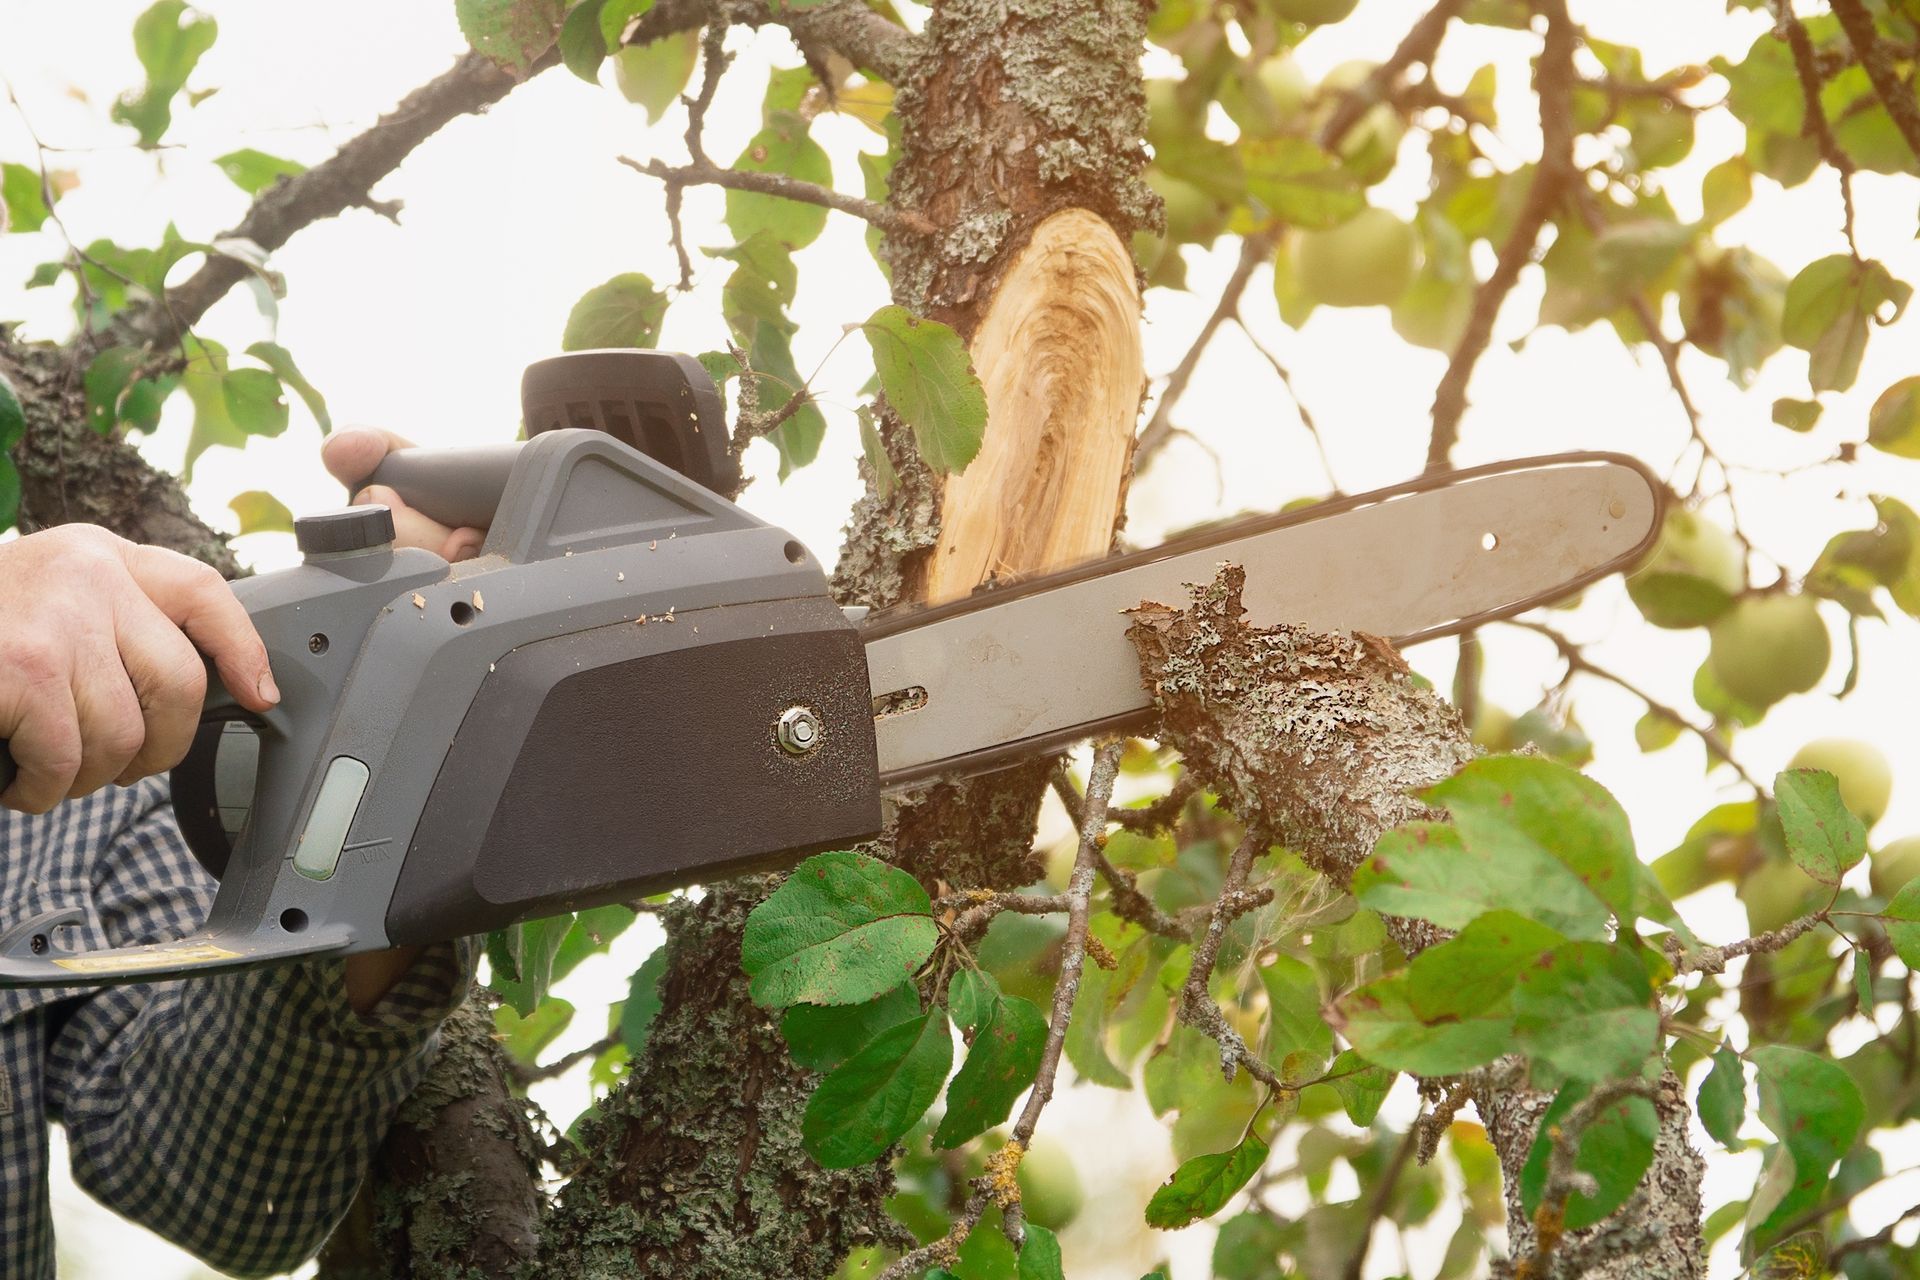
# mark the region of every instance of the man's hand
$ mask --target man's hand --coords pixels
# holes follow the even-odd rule
[[[390,432],[369,428],[352,428],[332,435],[322,445],[322,457],[327,470],[353,493],[352,502],[387,505],[393,514],[398,545],[426,549],[453,563],[477,556],[486,536],[484,529],[447,527],[407,505],[393,489],[379,485],[361,487],[390,451],[411,447],[410,442]]]
[[[94,526],[68,525],[33,534],[0,547],[0,739],[6,739],[20,773],[0,803],[23,812],[40,813],[115,781],[126,783],[168,769],[186,753],[197,727],[205,693],[204,652],[237,702],[252,711],[265,711],[280,699],[262,642],[228,586],[214,569],[167,549],[136,545]]]

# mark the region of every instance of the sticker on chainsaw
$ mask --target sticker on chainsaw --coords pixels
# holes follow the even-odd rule
[[[238,957],[240,953],[210,944],[199,944],[174,947],[161,946],[138,955],[121,952],[106,954],[51,958],[56,965],[75,973],[95,973],[113,971],[128,971],[177,965],[213,963]]]

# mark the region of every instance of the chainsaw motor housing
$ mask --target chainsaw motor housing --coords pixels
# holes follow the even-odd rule
[[[196,854],[222,878],[202,930],[177,942],[78,953],[62,945],[71,911],[12,925],[0,939],[0,985],[97,984],[438,940],[725,876],[870,838],[880,828],[880,791],[863,640],[829,595],[822,565],[797,540],[604,431],[559,427],[517,446],[480,555],[454,566],[426,551],[396,547],[384,508],[355,508],[302,522],[305,563],[233,584],[267,647],[283,701],[266,715],[247,715],[215,688],[194,750],[174,773],[176,807]],[[251,795],[231,794],[251,775]]]

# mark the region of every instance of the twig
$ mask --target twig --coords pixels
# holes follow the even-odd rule
[[[1236,313],[1234,319],[1255,351],[1267,361],[1281,382],[1295,405],[1296,411],[1314,444],[1332,496],[1338,496],[1342,491],[1333,470],[1323,437],[1312,414],[1296,389],[1289,371],[1281,362],[1258,338],[1247,325],[1243,317]]]
[[[1547,1275],[1553,1254],[1565,1232],[1565,1211],[1567,1202],[1589,1176],[1579,1172],[1574,1164],[1581,1134],[1607,1108],[1625,1098],[1636,1096],[1654,1100],[1654,1087],[1636,1078],[1601,1084],[1578,1103],[1549,1133],[1552,1145],[1547,1178],[1534,1218],[1535,1243],[1533,1252],[1514,1267],[1515,1280],[1536,1280]]]
[[[1892,1243],[1895,1230],[1906,1222],[1920,1216],[1920,1204],[1916,1204],[1903,1212],[1891,1222],[1873,1234],[1840,1243],[1827,1254],[1827,1265],[1829,1270],[1837,1273],[1840,1269],[1838,1264],[1850,1254],[1883,1247]]]
[[[1465,6],[1465,0],[1439,0],[1408,32],[1390,56],[1371,71],[1365,79],[1346,94],[1328,119],[1321,133],[1321,145],[1328,150],[1334,149],[1347,132],[1362,119],[1368,109],[1388,97],[1401,76],[1414,66],[1429,64],[1437,52],[1449,23]]]
[[[852,196],[821,185],[770,172],[747,171],[721,167],[710,162],[698,162],[683,166],[670,166],[656,159],[643,162],[621,155],[619,162],[641,173],[660,179],[670,186],[707,185],[779,197],[821,206],[856,216],[890,233],[932,234],[934,225],[919,213],[899,210],[861,197]]]
[[[1344,1280],[1361,1280],[1375,1227],[1384,1215],[1398,1181],[1416,1150],[1419,1129],[1417,1124],[1409,1127],[1396,1148],[1387,1167],[1383,1170],[1372,1187],[1365,1206],[1364,1218],[1354,1237],[1356,1242],[1343,1273]]]
[[[1509,234],[1499,250],[1494,269],[1476,290],[1468,320],[1435,393],[1427,461],[1429,472],[1447,467],[1466,407],[1466,392],[1476,363],[1489,344],[1497,312],[1533,255],[1539,235],[1575,174],[1571,93],[1574,74],[1575,30],[1563,0],[1538,0],[1536,7],[1546,16],[1547,25],[1534,76],[1542,131],[1542,152],[1524,203]]]
[[[510,1069],[516,1082],[522,1087],[532,1083],[560,1076],[581,1061],[597,1058],[620,1042],[619,1034],[610,1034],[591,1045],[572,1051],[549,1063],[543,1064],[526,1064],[516,1061],[510,1062]]]
[[[1776,30],[1787,43],[1791,51],[1803,99],[1802,135],[1814,138],[1822,159],[1835,170],[1838,177],[1843,205],[1843,228],[1850,255],[1858,262],[1860,256],[1855,239],[1855,206],[1852,187],[1855,165],[1836,140],[1820,98],[1823,80],[1816,66],[1812,45],[1805,27],[1793,11],[1789,0],[1774,0]]]
[[[1742,956],[1777,953],[1800,937],[1823,924],[1833,928],[1828,908],[1798,918],[1779,928],[1723,945],[1689,950],[1672,934],[1667,935],[1665,948],[1677,978],[1695,972],[1714,975],[1724,972],[1727,962]]]
[[[1137,888],[1137,882],[1132,873],[1115,865],[1105,854],[1103,849],[1095,849],[1096,868],[1109,885],[1112,898],[1111,907],[1116,915],[1154,933],[1181,941],[1190,940],[1191,930],[1179,920],[1169,915]],[[1049,781],[1077,827],[1084,821],[1084,808],[1081,798],[1073,788],[1064,766],[1058,766]],[[1128,825],[1122,814],[1143,814],[1149,810],[1131,811],[1109,807],[1108,820],[1124,827]],[[1155,805],[1163,804],[1174,798],[1171,792]],[[1175,792],[1181,789],[1176,781]]]
[[[1592,662],[1574,641],[1547,625],[1510,618],[1505,625],[1542,635],[1554,644],[1570,673],[1581,672],[1611,683],[1637,698],[1653,713],[1670,720],[1698,737],[1711,755],[1729,766],[1758,795],[1765,795],[1765,789],[1735,758],[1724,739],[1711,729],[1701,727],[1625,678]]]
[[[921,40],[859,0],[833,0],[806,7],[768,5],[760,0],[661,0],[631,23],[621,38],[624,45],[642,45],[670,34],[700,26],[714,16],[728,24],[758,28],[768,25],[785,26],[803,49],[824,49],[843,54],[850,62],[898,85],[910,75]]]
[[[1890,44],[1879,39],[1870,14],[1861,0],[1832,0],[1832,9],[1855,52],[1877,95],[1915,156],[1920,158],[1920,105],[1911,86],[1903,84],[1889,62],[1888,52]]]
[[[1436,1154],[1439,1141],[1454,1121],[1459,1111],[1470,1098],[1470,1088],[1462,1081],[1453,1085],[1435,1104],[1432,1110],[1415,1120],[1414,1129],[1419,1133],[1417,1157],[1420,1164],[1426,1165]]]
[[[1243,237],[1239,258],[1214,308],[1201,327],[1194,341],[1170,375],[1161,393],[1152,416],[1140,434],[1135,453],[1134,469],[1139,470],[1167,443],[1173,433],[1171,418],[1172,411],[1185,392],[1201,358],[1220,326],[1237,312],[1241,298],[1254,271],[1273,250],[1274,241],[1265,234],[1255,233]]]
[[[1275,1091],[1291,1088],[1276,1071],[1249,1051],[1242,1037],[1226,1021],[1208,986],[1227,925],[1250,908],[1252,895],[1244,888],[1254,859],[1267,847],[1267,841],[1250,828],[1232,853],[1220,893],[1215,900],[1206,927],[1196,943],[1179,1002],[1179,1020],[1218,1042],[1223,1073],[1229,1081],[1240,1067]]]
[[[1177,820],[1187,801],[1200,790],[1198,780],[1190,774],[1183,772],[1173,783],[1167,794],[1140,808],[1112,808],[1109,813],[1109,820],[1132,832],[1154,832],[1164,829]]]
[[[1053,1095],[1065,1039],[1088,950],[1090,906],[1098,851],[1106,840],[1107,814],[1123,744],[1111,739],[1096,747],[1079,825],[1080,844],[1067,889],[1068,925],[1063,945],[1060,973],[1054,989],[1048,1032],[1033,1087],[1005,1145],[988,1160],[985,1173],[975,1181],[973,1194],[944,1237],[902,1255],[879,1273],[875,1280],[901,1280],[932,1267],[950,1265],[959,1247],[991,1203],[1002,1207],[1010,1239],[1020,1232],[1019,1190],[1015,1175],[1043,1111]]]

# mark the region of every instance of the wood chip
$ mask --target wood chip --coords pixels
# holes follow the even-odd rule
[[[417,592],[412,595],[411,599],[414,606],[418,609],[424,610],[426,603],[425,597],[421,594]]]
[[[484,601],[482,593],[475,591],[472,596],[472,603],[476,612],[484,612]]]

